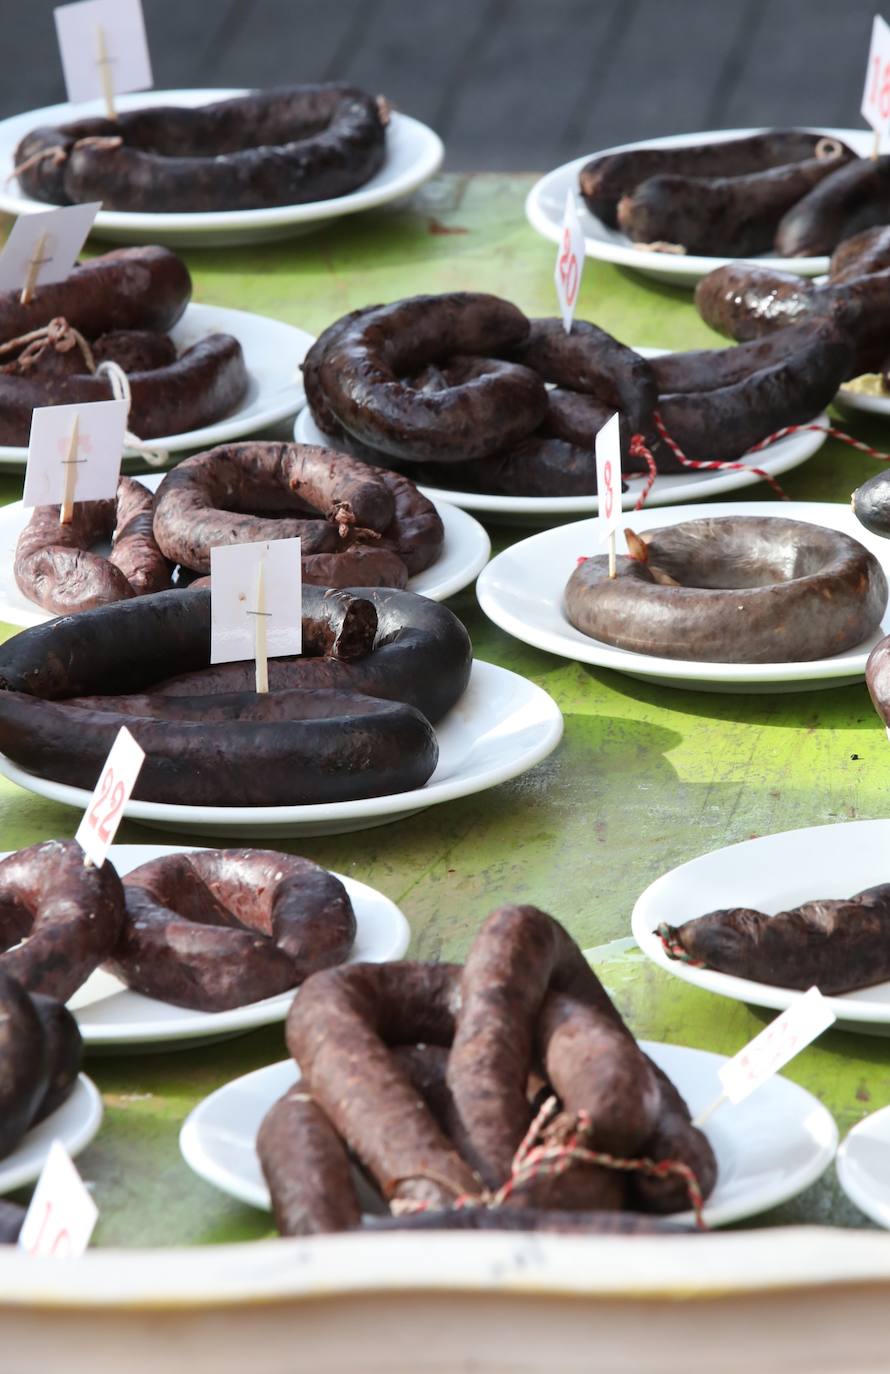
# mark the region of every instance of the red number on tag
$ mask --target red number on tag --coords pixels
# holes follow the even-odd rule
[[[881,119],[890,119],[890,62],[885,63],[882,69],[880,54],[875,56],[872,61],[872,68],[871,81],[868,98],[868,103],[876,109]]]
[[[890,118],[890,62],[885,64],[883,71],[880,91],[879,108],[881,118],[885,120]]]
[[[607,519],[611,518],[614,501],[612,485],[612,471],[611,460],[607,459],[604,466],[604,473],[605,491],[604,495],[605,507],[605,514]]]
[[[52,1216],[54,1208],[52,1202],[47,1202],[39,1229],[31,1245],[28,1249],[28,1253],[34,1255],[40,1253],[43,1245],[44,1239],[51,1224]],[[71,1256],[71,1239],[68,1230],[63,1227],[54,1238],[47,1253],[53,1256],[61,1253]]]
[[[113,770],[107,768],[99,784],[99,794],[88,815],[88,822],[104,843],[111,839],[111,823],[122,809],[125,798],[125,790],[123,782],[114,778]],[[100,815],[102,806],[107,799],[109,804],[104,816]]]
[[[110,793],[113,783],[113,771],[107,768],[100,781],[98,795],[88,814],[88,822],[95,831],[99,828],[99,809]]]
[[[563,233],[562,251],[559,260],[560,277],[564,287],[567,305],[571,306],[574,302],[578,288],[579,276],[577,256],[571,251],[571,236],[567,226]]]

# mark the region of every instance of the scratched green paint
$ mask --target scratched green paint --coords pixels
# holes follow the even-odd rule
[[[523,646],[487,622],[468,591],[450,603],[470,628],[478,656],[523,674],[551,692],[565,714],[565,738],[558,752],[526,776],[476,797],[435,808],[398,825],[284,845],[380,888],[402,906],[411,924],[414,957],[462,958],[481,919],[498,901],[519,899],[540,904],[562,920],[585,948],[627,937],[632,902],[659,873],[702,852],[774,830],[887,814],[890,750],[863,686],[763,697],[674,691],[571,663]],[[347,309],[418,292],[476,288],[507,295],[530,313],[552,313],[554,248],[527,228],[521,208],[532,178],[487,175],[438,178],[406,208],[384,209],[287,243],[188,254],[198,300],[268,313],[316,332]],[[103,1213],[96,1241],[141,1245],[222,1241],[269,1234],[268,1218],[227,1199],[191,1175],[178,1154],[177,1131],[192,1106],[225,1081],[284,1056],[280,1026],[220,1044],[166,1055],[92,1058],[88,1067],[105,1094],[106,1119],[99,1137],[80,1159]],[[609,949],[598,966],[637,1034],[732,1053],[762,1026],[761,1013],[696,990],[652,967],[636,949]],[[608,265],[586,263],[578,311],[628,342],[667,347],[701,346],[715,339],[696,316],[688,292],[643,281]],[[831,1033],[792,1064],[788,1074],[823,1098],[844,1132],[866,1113],[890,1102],[890,1053],[881,1038]],[[831,442],[814,459],[782,480],[791,498],[842,501],[880,464]],[[74,831],[76,814],[0,781],[0,838],[5,849]],[[832,1176],[767,1219],[861,1224],[861,1217],[839,1194]],[[127,822],[118,836],[124,842],[182,841]],[[856,417],[854,432],[876,446],[890,439],[887,430]],[[495,552],[530,532],[491,526]],[[0,501],[18,498],[20,479],[2,478]],[[738,499],[769,499],[766,487],[755,487]]]

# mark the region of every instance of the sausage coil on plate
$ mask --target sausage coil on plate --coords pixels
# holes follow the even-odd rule
[[[18,145],[14,159],[20,185],[28,196],[57,205],[101,200],[106,210],[148,213],[209,212],[299,204],[343,196],[367,182],[384,165],[386,111],[376,99],[349,85],[324,84],[277,88],[195,107],[156,106],[119,112],[116,119],[86,118],[62,126],[33,129]]]
[[[0,1160],[14,1150],[29,1128],[50,1115],[67,1097],[77,1077],[82,1057],[82,1041],[76,1021],[61,1003],[50,998],[28,993],[16,979],[0,969]],[[14,1217],[0,1212],[0,1227],[13,1225]],[[0,1239],[7,1239],[1,1228]]]
[[[801,662],[836,655],[868,638],[880,624],[888,601],[888,585],[878,560],[857,541],[840,532],[802,522],[770,517],[718,517],[693,520],[633,537],[638,556],[617,558],[617,577],[609,578],[607,556],[588,557],[574,569],[565,589],[565,609],[571,623],[584,634],[626,650],[673,659],[741,663]]]
[[[351,903],[341,880],[308,860],[287,854],[253,849],[230,849],[166,855],[138,867],[125,877],[126,921],[107,966],[134,991],[177,1005],[213,1013],[254,1002],[291,989],[312,973],[344,961],[353,945],[357,925]]]
[[[23,631],[0,648],[0,749],[32,773],[91,789],[120,726],[125,723],[148,754],[134,792],[137,798],[168,803],[261,806],[325,803],[399,792],[422,786],[433,772],[439,752],[432,726],[459,700],[469,680],[472,652],[466,630],[447,608],[407,592],[369,588],[331,594],[310,586],[304,589],[304,656],[269,660],[269,694],[254,694],[253,663],[210,664],[210,593],[205,590],[169,591],[103,606]],[[367,656],[350,660],[322,656],[356,601],[376,619],[376,637]]]

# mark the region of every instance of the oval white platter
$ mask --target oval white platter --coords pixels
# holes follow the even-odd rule
[[[103,1112],[102,1099],[94,1083],[85,1074],[79,1074],[68,1098],[46,1119],[30,1129],[12,1152],[0,1160],[0,1195],[24,1186],[39,1178],[52,1142],[57,1139],[63,1144],[72,1158],[81,1152],[95,1136],[101,1123]]]
[[[161,1048],[184,1048],[191,1043],[239,1033],[284,1020],[295,994],[295,990],[223,1012],[209,1013],[176,1006],[131,991],[113,975],[98,969],[68,1002],[69,1009],[75,1014],[86,1046],[92,1049],[112,1047],[145,1048],[155,1052]],[[403,957],[411,937],[408,922],[399,908],[379,891],[348,876],[337,873],[352,902],[356,918],[356,937],[348,961],[382,962]],[[190,846],[114,844],[109,851],[109,859],[121,877],[141,865],[167,854],[189,852]]]
[[[409,116],[393,111],[387,131],[386,157],[382,169],[363,186],[345,196],[303,204],[246,210],[176,213],[139,213],[100,209],[91,232],[94,237],[122,243],[154,243],[182,247],[242,245],[291,237],[333,219],[382,205],[411,193],[438,170],[445,152],[442,142],[430,128]],[[24,195],[16,179],[4,181],[14,166],[14,152],[21,139],[36,126],[53,126],[90,116],[104,116],[104,101],[90,101],[73,105],[65,103],[30,111],[0,121],[0,210],[11,214],[36,213],[51,207]],[[248,93],[244,88],[227,89],[198,89],[142,92],[116,97],[119,111],[159,105],[198,106]]]
[[[854,411],[886,417],[890,415],[890,394],[871,394],[858,391],[847,386],[842,386],[834,399],[834,403],[845,410]]]
[[[703,1211],[708,1226],[725,1225],[776,1206],[815,1182],[834,1158],[838,1132],[832,1116],[808,1091],[777,1075],[739,1105],[720,1108],[708,1121],[706,1132],[718,1159],[718,1184]],[[217,1090],[196,1107],[185,1121],[180,1136],[180,1147],[188,1165],[204,1179],[230,1195],[257,1208],[269,1209],[269,1197],[255,1150],[256,1135],[264,1114],[300,1077],[294,1061],[283,1061],[243,1076]],[[643,1041],[641,1046],[674,1082],[694,1116],[720,1094],[718,1071],[726,1057],[695,1049]],[[691,1225],[694,1217],[686,1211],[673,1219]]]
[[[594,514],[599,510],[597,495],[542,497],[498,495],[421,485],[420,489],[433,501],[446,501],[494,522],[534,524],[554,516],[567,517]],[[646,507],[666,506],[725,494],[764,480],[753,470],[726,470],[721,471],[695,471],[658,475],[646,501]],[[779,441],[763,452],[752,456],[749,463],[775,477],[803,463],[824,444],[826,436],[821,432],[802,428],[800,432]],[[339,442],[322,433],[306,405],[295,419],[294,434],[298,442],[321,444],[338,450]],[[629,478],[628,490],[622,494],[622,508],[628,511],[634,508],[646,479],[641,475]],[[638,352],[645,357],[659,356],[667,350],[639,347]],[[828,417],[823,413],[810,422],[815,425],[828,424]]]
[[[705,142],[719,142],[765,131],[756,127],[675,135],[638,141],[588,153],[549,172],[533,186],[526,200],[526,215],[533,229],[554,243],[560,242],[567,190],[574,193],[584,237],[586,256],[637,270],[642,274],[678,286],[693,287],[703,276],[735,259],[724,256],[660,253],[641,249],[619,230],[609,228],[588,210],[578,190],[578,177],[583,166],[594,157],[639,148],[670,148]],[[784,258],[765,255],[751,259],[760,266],[807,276],[818,276],[828,271],[829,257],[823,256]],[[863,130],[830,128],[814,131],[840,138],[862,156],[870,155],[874,134]]]
[[[435,601],[441,601],[470,585],[487,562],[490,555],[490,540],[484,528],[468,513],[444,502],[435,502],[444,526],[444,543],[438,559],[428,568],[409,579],[408,589]],[[0,507],[0,622],[27,628],[51,620],[52,614],[27,598],[16,583],[13,568],[16,544],[32,513],[20,501]],[[162,479],[163,473],[140,474],[139,479],[150,490],[156,490]]]
[[[220,332],[235,336],[241,344],[249,380],[247,393],[237,409],[231,414],[198,429],[146,441],[152,448],[171,454],[214,446],[246,436],[295,414],[305,401],[300,365],[315,337],[301,329],[272,318],[234,309],[191,303],[170,333],[179,353],[210,334]],[[28,456],[27,446],[0,446],[0,470],[23,470]],[[144,467],[144,458],[127,450],[124,458],[140,459]]]
[[[743,906],[773,914],[813,899],[841,899],[888,880],[890,865],[890,820],[879,819],[809,827],[760,837],[706,853],[663,874],[641,894],[630,918],[633,936],[644,953],[663,970],[698,988],[741,1002],[780,1011],[793,1005],[802,993],[670,959],[655,931],[662,921],[677,925],[712,911]],[[890,982],[826,998],[838,1018],[836,1028],[876,1034],[890,1034]]]
[[[474,659],[469,685],[460,700],[435,727],[440,752],[436,770],[423,788],[374,798],[323,804],[266,807],[178,805],[130,799],[123,815],[151,827],[197,834],[247,839],[343,833],[402,819],[436,804],[477,793],[522,774],[546,757],[558,745],[563,729],[562,714],[548,693],[521,676],[494,665]],[[91,796],[87,791],[31,775],[0,754],[0,774],[37,795],[83,810]]]
[[[497,625],[524,642],[567,658],[619,671],[665,685],[719,691],[769,691],[832,687],[862,680],[869,652],[884,634],[890,633],[890,608],[885,612],[881,630],[858,646],[834,657],[799,663],[710,663],[657,657],[620,649],[583,634],[570,623],[563,609],[564,586],[580,558],[605,551],[597,521],[592,519],[550,529],[519,541],[491,560],[477,581],[477,596],[483,610]],[[703,517],[740,516],[780,517],[810,522],[839,530],[857,539],[878,558],[890,583],[890,543],[864,530],[847,506],[827,503],[775,501],[771,503],[743,502],[636,512],[628,522],[638,533]],[[623,535],[618,535],[619,552],[624,552]]]
[[[890,1107],[885,1107],[867,1116],[853,1127],[839,1147],[836,1160],[836,1168],[839,1184],[846,1195],[873,1223],[890,1230]]]

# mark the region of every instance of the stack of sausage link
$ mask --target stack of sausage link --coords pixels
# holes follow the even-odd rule
[[[376,1226],[505,1227],[588,1230],[657,1229],[653,1218],[614,1217],[621,1210],[666,1214],[689,1207],[688,1170],[706,1198],[716,1182],[716,1159],[674,1086],[638,1046],[580,951],[560,925],[534,906],[505,906],[487,918],[464,965],[402,963],[343,967],[307,979],[287,1018],[287,1042],[302,1071],[302,1083],[274,1105],[262,1124],[257,1143],[279,1230],[285,1235],[354,1229],[363,1223],[350,1169],[350,1155],[370,1177],[395,1216]],[[542,1098],[554,1096],[559,1110],[543,1127],[541,1144],[597,1152],[596,1163],[572,1153],[557,1169],[539,1169],[518,1182],[511,1172]],[[642,1159],[681,1166],[676,1173],[608,1168],[608,1160]]]

